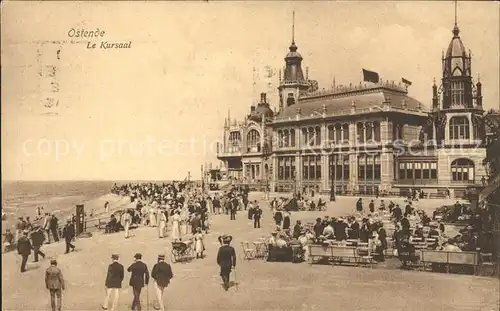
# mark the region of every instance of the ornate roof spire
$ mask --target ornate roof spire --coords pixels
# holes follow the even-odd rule
[[[295,29],[295,11],[293,11],[292,31],[292,42],[290,47],[289,48],[290,52],[295,52],[297,51],[297,47],[295,43],[294,37]]]
[[[457,0],[455,0],[455,21],[453,31],[452,31],[454,35],[454,37],[458,37],[459,35],[460,30],[459,30],[457,22]]]

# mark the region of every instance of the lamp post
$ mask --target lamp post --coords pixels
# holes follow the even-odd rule
[[[269,200],[269,174],[268,170],[264,169],[265,175],[265,182],[266,180],[265,187],[265,199],[268,200]],[[267,164],[267,162],[269,158],[269,150],[267,142],[266,144],[265,142],[263,148],[264,158],[265,160],[264,167],[269,167]]]
[[[336,201],[335,192],[335,180],[334,167],[333,164],[330,168],[330,173],[331,171],[330,177],[331,181],[330,190],[330,201],[332,202]]]
[[[202,187],[203,192],[205,189],[205,178],[203,169],[203,165],[201,165],[201,173]]]

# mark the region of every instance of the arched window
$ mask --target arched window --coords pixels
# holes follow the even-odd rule
[[[334,127],[333,125],[329,125],[328,128],[328,141],[334,141]]]
[[[288,93],[287,104],[287,106],[291,106],[295,104],[295,99],[293,95],[293,93]]]
[[[372,123],[368,122],[365,124],[366,134],[366,141],[372,141],[373,139],[373,127]]]
[[[315,127],[315,145],[319,146],[320,144],[321,146],[321,130],[319,126],[317,127]]]
[[[350,141],[349,140],[349,124],[345,123],[344,125],[343,123],[343,140],[346,142]]]
[[[314,128],[310,127],[309,129],[308,127],[308,145],[310,146],[314,145]]]
[[[451,165],[452,177],[452,181],[463,182],[474,182],[474,162],[468,159],[462,158],[461,159],[457,159],[453,161]]]
[[[260,146],[260,135],[258,131],[254,129],[253,129],[249,131],[247,135],[247,148],[248,152],[259,152]]]
[[[284,130],[284,137],[283,139],[284,147],[289,147],[289,132],[288,130]]]
[[[374,137],[374,141],[379,142],[381,141],[380,128],[380,123],[378,122],[374,122],[373,125]]]
[[[341,142],[342,138],[342,128],[341,124],[336,124],[335,127],[335,143],[338,144]]]
[[[308,144],[308,133],[307,128],[302,128],[302,136],[300,144],[303,146],[307,146]]]
[[[469,125],[469,121],[467,117],[463,116],[458,117],[457,115],[457,117],[453,117],[450,119],[449,128],[449,138],[450,140],[457,139],[469,139],[470,137]]]
[[[290,132],[290,145],[291,147],[295,147],[295,129],[291,129]]]
[[[365,141],[364,128],[364,124],[362,123],[358,123],[357,126],[357,134],[358,142],[362,143],[363,142]]]

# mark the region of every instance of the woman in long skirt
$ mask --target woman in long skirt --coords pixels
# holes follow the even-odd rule
[[[167,218],[166,215],[167,212],[165,210],[161,210],[160,208],[158,218],[158,224],[159,238],[163,238],[165,235]]]
[[[179,240],[181,232],[180,225],[181,220],[180,213],[179,211],[176,211],[174,215],[173,217],[172,215],[172,240]]]
[[[200,227],[199,227],[195,230],[197,230],[196,234],[194,236],[195,244],[195,248],[196,258],[203,258],[203,253],[205,249],[203,239],[204,239],[202,231]]]
[[[189,217],[186,212],[183,212],[183,215],[181,217],[181,234],[183,235],[187,235],[188,233],[188,227]]]

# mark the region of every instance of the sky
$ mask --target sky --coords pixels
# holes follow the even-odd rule
[[[158,180],[183,179],[190,171],[192,178],[199,178],[201,166],[208,162],[216,163],[216,144],[222,137],[224,120],[230,111],[231,118],[242,120],[262,92],[267,92],[272,106],[277,107],[278,70],[282,68],[292,35],[292,15],[295,10],[295,40],[303,59],[303,71],[308,67],[309,78],[317,80],[320,88],[329,88],[334,77],[337,84],[357,84],[362,80],[361,68],[377,71],[383,80],[400,81],[401,76],[413,82],[408,94],[430,107],[432,94],[432,80],[441,78],[441,54],[451,41],[455,15],[453,2],[410,1],[388,2],[264,2],[69,2],[3,2],[1,7],[2,107],[1,131],[2,145],[2,180]],[[458,23],[465,48],[472,50],[472,70],[475,80],[480,73],[485,108],[499,108],[499,84],[499,2],[458,2]],[[70,38],[71,29],[106,31],[103,38]],[[100,49],[101,41],[132,43],[129,49]],[[43,107],[49,96],[60,103],[56,109]],[[87,48],[95,42],[97,49]],[[267,67],[274,73],[269,77]],[[52,66],[57,68],[51,77]],[[50,92],[54,85],[58,92]]]

